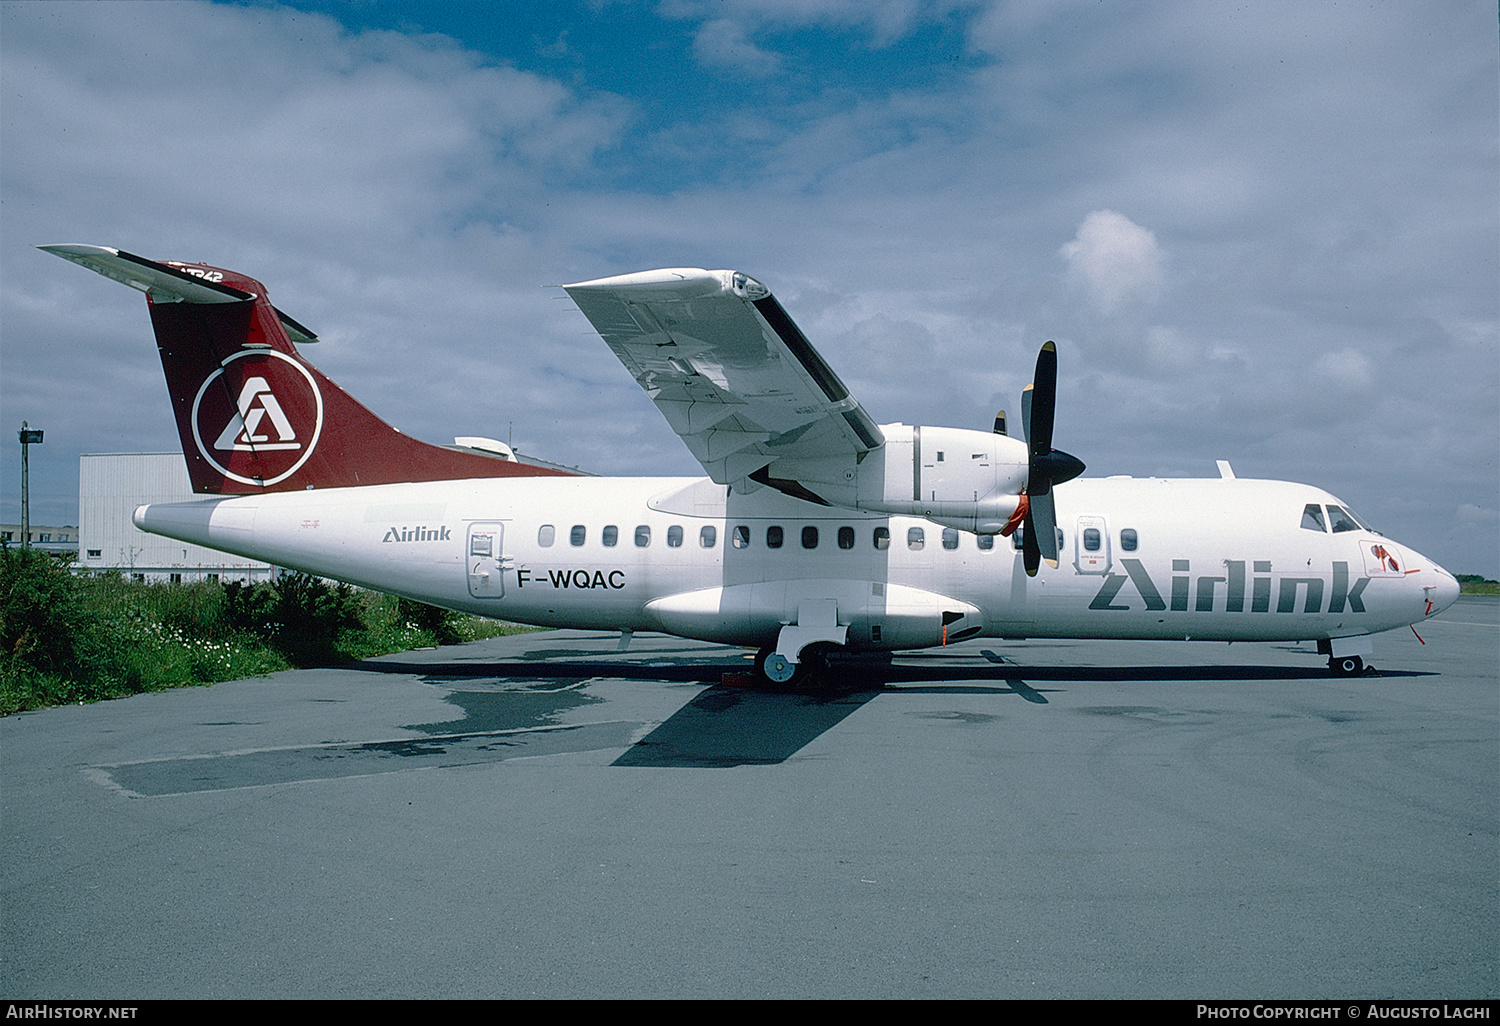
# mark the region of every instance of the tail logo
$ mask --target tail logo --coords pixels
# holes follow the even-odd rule
[[[305,367],[280,352],[263,350],[243,350],[229,357],[202,382],[194,401],[192,413],[193,437],[200,456],[225,477],[247,485],[270,486],[285,480],[301,468],[315,449],[323,424],[323,400],[315,381]],[[237,361],[250,359],[256,363],[236,366]]]
[[[294,430],[265,378],[256,376],[247,379],[239,396],[237,414],[230,419],[214,444],[215,449],[221,451],[264,451],[301,449],[301,444],[296,438]],[[259,433],[262,421],[268,418],[277,435],[277,440],[273,443],[267,434]]]

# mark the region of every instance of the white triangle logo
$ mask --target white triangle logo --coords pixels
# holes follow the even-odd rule
[[[256,376],[246,379],[237,403],[237,412],[230,419],[214,443],[214,448],[221,451],[250,451],[293,450],[301,447],[294,430],[265,378]],[[266,431],[274,431],[277,437],[273,442]]]

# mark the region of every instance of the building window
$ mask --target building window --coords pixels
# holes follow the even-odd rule
[[[89,559],[98,559],[102,557],[102,550],[98,549],[90,549],[86,551]]]

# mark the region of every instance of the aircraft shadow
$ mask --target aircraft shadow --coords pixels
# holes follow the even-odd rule
[[[513,660],[464,664],[363,661],[351,665],[360,670],[421,676],[427,683],[441,685],[488,679],[499,683],[548,682],[555,686],[531,695],[530,689],[490,695],[455,696],[471,718],[483,719],[487,728],[528,726],[549,721],[563,695],[556,686],[571,687],[590,680],[609,679],[699,683],[709,686],[621,754],[611,765],[626,767],[722,768],[782,763],[882,693],[1014,695],[1033,705],[1049,705],[1047,695],[1064,689],[1037,685],[1071,682],[1168,681],[1195,682],[1328,680],[1327,668],[1246,665],[1025,666],[984,649],[984,663],[957,664],[953,662],[909,663],[854,659],[838,662],[796,687],[776,689],[726,684],[724,680],[747,679],[744,659],[726,660],[723,656],[650,664],[617,658],[579,658],[576,652],[551,661]],[[1381,677],[1427,676],[1423,671],[1378,671]],[[568,705],[575,704],[582,693],[573,690]],[[510,708],[517,700],[528,706],[523,716],[521,708]],[[492,708],[502,698],[506,709]]]

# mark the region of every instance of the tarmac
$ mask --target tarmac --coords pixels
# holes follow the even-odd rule
[[[773,693],[744,686],[748,651],[640,634],[621,653],[618,634],[554,631],[0,718],[0,996],[6,999],[311,998],[878,998],[1477,999],[1500,994],[1500,600],[1465,598],[1428,624],[1376,638],[1373,674],[1333,679],[1311,645],[981,640],[838,668],[820,687]]]

